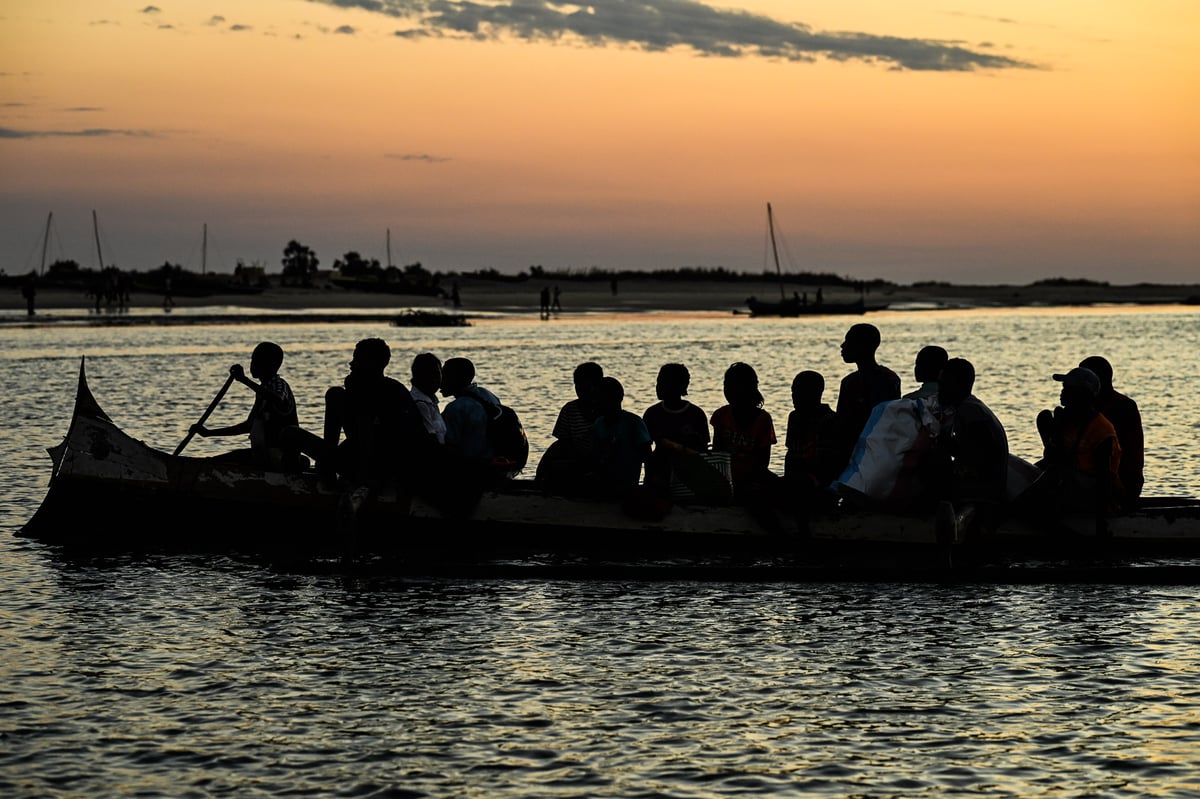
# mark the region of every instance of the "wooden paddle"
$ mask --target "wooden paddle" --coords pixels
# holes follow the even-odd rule
[[[234,380],[234,375],[231,373],[225,382],[196,424],[202,426],[221,401]],[[178,456],[191,440],[194,436],[194,432],[190,428],[187,435],[174,451],[172,456]]]

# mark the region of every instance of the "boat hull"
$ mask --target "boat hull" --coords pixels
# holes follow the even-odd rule
[[[326,557],[375,557],[432,570],[530,558],[562,567],[619,563],[675,569],[692,568],[802,569],[845,574],[847,569],[898,571],[1003,564],[1081,557],[1200,557],[1200,504],[1193,500],[1160,501],[1140,512],[1108,520],[1106,534],[1098,537],[1094,519],[1033,520],[1012,518],[984,526],[967,523],[968,514],[939,526],[932,518],[841,509],[804,519],[777,510],[755,513],[737,506],[675,505],[654,519],[631,515],[616,502],[546,495],[530,481],[514,481],[448,513],[437,502],[394,491],[372,496],[323,482],[313,472],[270,472],[222,459],[171,456],[127,435],[109,419],[92,396],[81,365],[75,410],[66,439],[50,451],[54,466],[48,493],[37,513],[17,534],[59,544],[96,549],[240,552],[296,561]]]

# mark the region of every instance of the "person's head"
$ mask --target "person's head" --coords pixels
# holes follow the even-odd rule
[[[597,405],[602,413],[610,413],[620,410],[624,396],[623,386],[615,377],[605,376],[598,382],[597,397]]]
[[[447,359],[442,366],[441,393],[445,396],[451,396],[462,392],[470,387],[475,377],[475,367],[469,359],[459,357]]]
[[[390,348],[384,340],[377,338],[368,338],[359,341],[356,345],[350,365],[351,371],[356,373],[381,375],[386,367],[390,360]]]
[[[279,345],[272,342],[261,342],[254,349],[251,356],[250,371],[253,376],[260,379],[276,375],[281,367],[284,356],[283,350]]]
[[[723,384],[724,395],[729,405],[737,407],[762,407],[764,400],[758,388],[759,383],[757,373],[749,364],[738,362],[731,365],[725,372]]]
[[[949,359],[947,351],[942,347],[935,345],[929,345],[921,349],[918,353],[915,361],[914,376],[916,380],[923,383],[938,380],[938,376]]]
[[[683,363],[668,363],[660,367],[656,382],[656,397],[662,401],[678,399],[686,395],[690,384],[690,372]]]
[[[1053,379],[1062,383],[1060,402],[1065,408],[1080,408],[1093,406],[1100,391],[1100,379],[1089,369],[1081,367],[1076,367],[1063,374],[1054,374]]]
[[[791,385],[791,392],[793,407],[797,409],[816,406],[821,404],[825,383],[823,376],[816,371],[806,370],[796,374]]]
[[[431,397],[441,387],[442,379],[442,363],[433,353],[425,352],[415,356],[411,365],[412,379],[412,385]]]
[[[1091,371],[1096,375],[1100,382],[1100,389],[1099,393],[1102,395],[1113,389],[1113,369],[1109,361],[1101,356],[1091,356],[1086,358],[1079,363],[1079,367],[1087,369]]]
[[[938,400],[941,405],[949,407],[956,406],[971,395],[975,378],[975,369],[971,362],[962,358],[948,359],[937,376],[938,386]]]
[[[599,384],[604,376],[603,368],[600,364],[590,361],[581,363],[575,367],[573,374],[573,381],[576,397],[586,401],[594,401]]]
[[[841,346],[841,353],[844,363],[856,363],[873,360],[881,341],[880,331],[874,325],[867,323],[859,323],[850,327]]]

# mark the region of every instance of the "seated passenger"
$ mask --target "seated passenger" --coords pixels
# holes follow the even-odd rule
[[[565,403],[561,408],[552,431],[555,439],[543,454],[537,466],[535,478],[545,491],[570,494],[586,490],[586,476],[591,467],[592,445],[592,427],[598,415],[597,390],[604,375],[602,367],[593,361],[578,364],[573,373],[573,384],[576,398]]]
[[[446,425],[445,443],[447,454],[468,479],[477,479],[487,486],[494,485],[508,476],[508,465],[500,463],[489,436],[489,420],[499,412],[500,399],[489,390],[475,382],[475,366],[469,359],[459,357],[446,360],[442,368],[442,395],[453,398],[441,412]]]
[[[392,354],[386,342],[377,337],[358,341],[349,365],[350,371],[340,386],[331,387],[326,393],[322,438],[303,432],[303,450],[316,459],[318,471],[328,480],[336,474],[355,485],[377,490],[391,484],[403,484],[415,478],[426,456],[430,440],[410,392],[403,384],[383,374]]]
[[[1113,424],[1121,452],[1120,475],[1125,507],[1135,507],[1140,499],[1144,483],[1145,444],[1142,420],[1137,403],[1131,398],[1113,389],[1113,370],[1111,365],[1104,357],[1093,356],[1083,359],[1079,365],[1094,372],[1100,380],[1100,390],[1097,396],[1097,408]]]
[[[621,408],[624,395],[623,385],[615,378],[607,376],[601,379],[597,395],[599,415],[592,427],[593,488],[596,493],[602,496],[625,499],[639,487],[643,466],[650,454],[652,441],[645,423],[635,414]]]
[[[859,323],[849,329],[841,346],[841,356],[844,362],[856,364],[856,370],[842,378],[836,408],[839,424],[842,430],[843,464],[847,463],[873,409],[880,403],[900,398],[901,384],[899,377],[889,368],[876,362],[876,353],[881,341],[880,331],[873,324]]]
[[[654,442],[654,450],[646,466],[646,482],[662,493],[666,493],[675,469],[673,465],[684,456],[694,456],[707,450],[710,439],[708,417],[702,409],[684,398],[687,393],[690,381],[690,374],[686,366],[680,363],[667,363],[660,368],[656,384],[656,396],[659,402],[647,408],[642,418]]]
[[[1044,410],[1037,416],[1037,428],[1044,446],[1044,456],[1038,465],[1048,472],[1056,506],[1101,514],[1115,512],[1121,504],[1122,490],[1119,475],[1121,452],[1115,429],[1109,420],[1100,413],[1096,405],[1100,387],[1100,379],[1089,369],[1077,367],[1064,374],[1054,374],[1053,378],[1063,384],[1060,396],[1061,406],[1052,410]]]
[[[921,349],[917,355],[914,368],[914,377],[922,386],[902,396],[906,398],[933,399],[938,396],[938,377],[949,357],[945,349],[936,345],[929,345]]]
[[[801,371],[794,377],[791,388],[793,410],[789,414],[785,439],[786,454],[784,476],[792,487],[802,486],[805,493],[829,486],[838,476],[842,467],[836,413],[828,404],[822,402],[825,383],[822,375],[814,371]]]
[[[987,503],[994,507],[1005,501],[1009,461],[1008,441],[1004,428],[991,409],[971,393],[975,378],[975,369],[969,361],[958,357],[947,361],[938,378],[938,399],[942,415],[942,425],[937,438],[936,449],[944,454],[948,470],[944,475],[946,483],[932,486],[936,494],[955,503]]]
[[[205,437],[240,435],[249,434],[250,451],[236,451],[221,457],[233,460],[245,460],[263,468],[289,470],[299,468],[301,457],[295,438],[286,431],[298,428],[295,399],[288,383],[278,374],[284,355],[282,348],[272,342],[262,342],[253,349],[250,365],[250,374],[261,382],[256,383],[246,377],[243,367],[239,364],[232,365],[229,370],[231,377],[254,391],[255,399],[247,418],[242,422],[232,426],[210,429],[200,424],[193,425],[190,432]]]
[[[778,441],[771,417],[763,408],[764,400],[760,391],[756,372],[749,364],[735,362],[725,371],[723,390],[728,404],[714,411],[711,418],[713,433],[713,450],[730,453],[734,496],[741,501],[756,501],[775,476],[769,470],[771,447]]]
[[[440,361],[434,354],[426,352],[414,357],[411,367],[411,395],[416,403],[426,430],[440,444],[444,444],[446,427],[442,417],[437,396],[442,380],[442,366]]]

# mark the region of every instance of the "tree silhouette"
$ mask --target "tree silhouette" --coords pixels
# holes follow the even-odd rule
[[[310,287],[319,263],[317,256],[311,249],[295,240],[290,240],[284,250],[282,262],[283,267],[282,278],[285,285],[291,282],[306,287]]]

